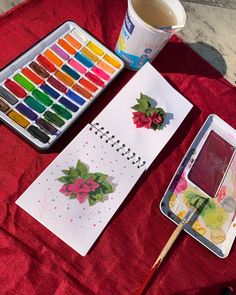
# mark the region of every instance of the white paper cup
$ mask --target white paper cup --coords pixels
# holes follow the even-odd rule
[[[158,54],[168,41],[179,29],[169,30],[161,30],[157,28],[153,27],[140,18],[134,9],[133,3],[138,0],[128,0],[128,10],[123,23],[119,37],[117,42],[115,51],[118,56],[122,59],[127,67],[133,70],[137,70],[141,68],[147,61],[151,62]],[[179,0],[162,0],[171,10],[174,14],[176,19],[176,25],[180,27],[184,27],[186,20],[186,16],[184,8]],[[145,6],[145,0],[143,0],[144,4]]]

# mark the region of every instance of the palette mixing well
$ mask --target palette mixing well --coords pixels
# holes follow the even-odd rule
[[[73,22],[66,22],[37,44],[5,68],[0,75],[0,118],[37,147],[41,149],[46,149],[50,147],[82,113],[120,72],[124,66],[122,60],[105,47],[99,42]]]
[[[197,200],[197,212],[195,215],[185,227],[185,231],[209,249],[219,257],[224,258],[228,256],[236,235],[236,159],[235,155],[236,147],[236,133],[234,129],[221,119],[215,115],[210,115],[201,129],[184,157],[173,178],[161,202],[160,208],[163,213],[175,223],[179,223],[184,217],[192,205],[193,207]]]

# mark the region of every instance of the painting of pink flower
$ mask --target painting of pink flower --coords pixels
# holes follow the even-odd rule
[[[71,191],[75,192],[73,193],[78,193],[85,194],[90,192],[90,188],[82,178],[80,178],[76,180],[75,183],[69,185],[70,192]]]
[[[67,196],[70,196],[71,192],[72,192],[69,188],[70,185],[68,184],[64,184],[59,191]]]
[[[76,194],[76,197],[79,202],[82,203],[89,197],[89,194],[87,193],[83,193],[85,192]]]
[[[145,115],[140,112],[133,112],[133,121],[137,128],[141,128],[143,127],[149,129],[151,127],[152,121],[151,117],[149,117],[149,118],[145,116]]]
[[[62,170],[65,175],[57,179],[64,183],[58,191],[63,194],[70,199],[77,199],[81,204],[87,200],[90,206],[95,204],[97,202],[102,202],[106,200],[106,195],[113,192],[114,190],[111,184],[107,181],[108,175],[98,172],[93,173],[89,173],[87,166],[79,160],[78,161],[76,167],[71,167],[67,170]]]
[[[82,178],[78,178],[75,183],[67,185],[70,192],[76,194],[76,198],[78,199],[80,203],[84,202],[89,196],[90,188]]]
[[[86,185],[89,186],[90,190],[90,191],[94,191],[98,188],[101,187],[99,186],[101,185],[96,182],[90,177],[89,180],[86,181]]]
[[[159,107],[155,107],[155,103],[152,98],[144,94],[140,93],[140,98],[135,100],[137,100],[137,104],[131,107],[131,108],[135,110],[136,111],[132,113],[133,115],[132,119],[134,124],[136,125],[136,128],[143,128],[157,130],[163,129],[162,128],[166,115],[165,111],[161,108]]]

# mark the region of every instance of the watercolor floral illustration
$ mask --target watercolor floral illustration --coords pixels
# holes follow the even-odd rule
[[[108,182],[108,175],[98,172],[90,173],[86,165],[79,160],[78,161],[76,167],[71,167],[67,170],[61,170],[65,175],[57,179],[61,182],[64,183],[59,191],[70,199],[77,199],[80,203],[84,203],[87,199],[90,206],[94,205],[97,202],[102,202],[106,199],[106,195],[114,192],[113,186]]]
[[[148,96],[141,93],[140,92],[140,97],[141,98],[137,99],[137,104],[131,107],[133,109],[137,112],[132,112],[133,116],[133,121],[136,126],[136,128],[144,128],[156,130],[160,130],[162,128],[166,115],[165,111],[161,108],[157,108],[152,106],[152,98]]]

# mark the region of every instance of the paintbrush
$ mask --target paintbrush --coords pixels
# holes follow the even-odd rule
[[[174,25],[172,26],[168,26],[158,27],[159,30],[168,31],[176,31],[181,29],[185,26],[183,25]]]
[[[189,222],[192,217],[197,210],[197,204],[199,200],[196,200],[194,204],[191,206],[189,210],[176,228],[165,245],[160,254],[154,263],[151,269],[147,275],[142,285],[135,295],[142,295],[148,284],[156,271],[165,257],[177,238],[185,225]]]

